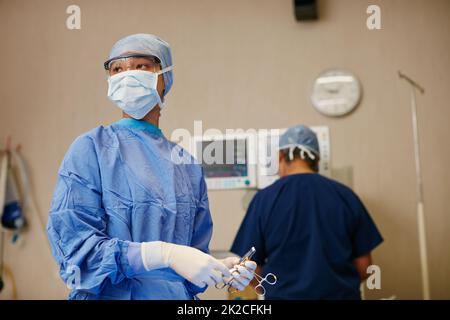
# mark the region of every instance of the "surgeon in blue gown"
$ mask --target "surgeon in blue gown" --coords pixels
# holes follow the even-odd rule
[[[159,128],[160,111],[164,104],[164,97],[171,89],[173,78],[171,53],[168,43],[152,34],[136,34],[121,39],[112,48],[109,59],[103,64],[108,74],[108,98],[123,111],[123,119],[107,126],[100,126],[78,137],[69,148],[59,169],[57,183],[50,210],[47,230],[53,254],[60,268],[61,277],[71,289],[69,299],[193,299],[208,286],[226,281],[232,275],[236,279],[232,283],[237,290],[243,290],[253,277],[256,264],[252,261],[238,265],[239,258],[233,256],[219,261],[208,254],[208,247],[212,232],[212,223],[208,203],[207,191],[201,167],[183,150],[167,140]],[[229,270],[234,267],[239,271],[231,275]]]
[[[279,180],[256,194],[251,203],[234,241],[231,251],[243,255],[249,246],[255,246],[256,252],[253,258],[262,268],[262,274],[273,273],[277,276],[277,282],[274,286],[266,285],[266,299],[360,299],[360,282],[368,277],[366,270],[371,263],[371,253],[383,240],[381,235],[362,202],[351,189],[318,173],[320,151],[316,134],[307,126],[299,125],[288,129],[280,138],[279,149]]]

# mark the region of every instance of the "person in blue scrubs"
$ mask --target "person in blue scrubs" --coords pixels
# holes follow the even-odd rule
[[[239,264],[239,257],[234,257],[218,260],[207,254],[212,232],[212,224],[205,181],[201,167],[189,154],[166,138],[159,128],[160,112],[173,81],[171,52],[168,43],[151,34],[136,34],[121,39],[112,48],[109,59],[103,64],[108,74],[108,98],[123,111],[123,119],[107,126],[100,126],[78,137],[71,145],[62,162],[49,214],[47,229],[53,255],[59,265],[61,277],[71,289],[69,299],[193,299],[209,285],[227,282],[232,275],[235,280],[231,285],[242,291],[252,278],[256,263],[250,262]],[[238,271],[231,275],[229,269],[236,267]]]
[[[371,262],[371,251],[380,244],[383,240],[372,219],[358,196],[350,188],[317,173],[320,156],[318,141],[314,131],[302,125],[290,128],[280,139],[279,150],[279,180],[256,194],[250,205],[232,246],[231,251],[242,255],[251,245],[257,249],[253,258],[262,268],[263,275],[270,272],[277,276],[277,284],[266,286],[266,299],[360,299],[360,282],[368,277],[366,271]]]

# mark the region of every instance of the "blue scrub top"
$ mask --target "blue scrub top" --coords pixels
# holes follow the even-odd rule
[[[254,245],[257,251],[253,258],[258,264],[263,266],[263,274],[271,272],[277,276],[278,282],[272,286],[266,284],[266,299],[360,299],[360,277],[351,260],[369,253],[383,241],[382,237],[363,204],[352,190],[337,182],[315,173],[305,173],[283,177],[270,186],[258,192],[252,201],[230,251],[242,255]]]

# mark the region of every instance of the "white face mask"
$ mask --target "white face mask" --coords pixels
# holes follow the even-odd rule
[[[158,76],[163,73],[172,70],[174,66],[170,66],[155,73],[141,70],[131,70],[118,73],[108,78],[108,98],[112,101],[127,114],[136,119],[141,119],[157,105],[159,104],[162,109],[163,104],[157,90]]]

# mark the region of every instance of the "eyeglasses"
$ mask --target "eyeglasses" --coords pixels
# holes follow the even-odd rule
[[[160,68],[159,60],[156,57],[144,55],[134,55],[132,56],[127,56],[119,57],[106,61],[104,65],[110,76],[117,74],[124,71],[131,70],[140,70],[152,72],[157,72]]]

